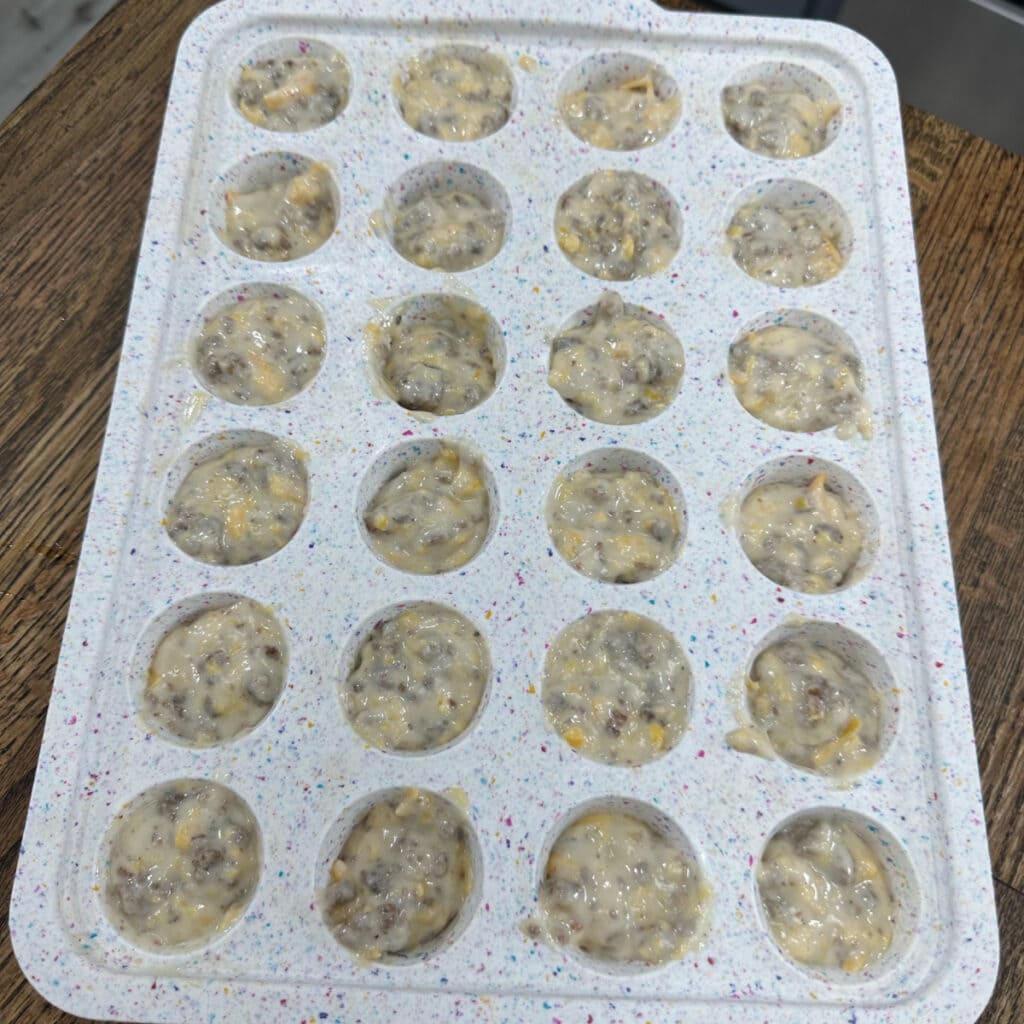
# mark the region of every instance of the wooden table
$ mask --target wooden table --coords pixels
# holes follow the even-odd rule
[[[108,410],[175,47],[188,22],[207,5],[206,0],[122,0],[0,128],[0,649],[0,1017],[10,1024],[54,1024],[78,1020],[49,1006],[31,989],[13,958],[6,923],[7,909],[54,670]],[[996,994],[982,1021],[1007,1024],[1024,1020],[1024,612],[1024,160],[919,110],[904,107],[904,123],[938,428],[995,877],[1002,944],[1002,968]]]

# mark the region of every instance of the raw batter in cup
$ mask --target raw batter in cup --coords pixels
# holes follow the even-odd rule
[[[897,911],[889,874],[867,829],[835,812],[807,812],[770,839],[757,870],[758,889],[774,940],[783,952],[805,966],[839,969],[848,973],[858,973],[879,960],[892,945]]]
[[[568,125],[575,135],[592,145],[609,150],[634,150],[653,145],[668,134],[678,119],[681,107],[678,89],[670,77],[651,65],[634,73],[625,72],[599,84],[595,82],[581,89],[568,93],[562,100],[561,109]]]
[[[745,499],[740,510],[740,541],[747,556],[760,572],[776,583],[805,593],[818,594],[836,591],[851,581],[864,549],[864,527],[856,510],[829,480],[823,472],[805,483],[769,483],[756,487]]]
[[[236,189],[226,191],[225,240],[229,246],[242,256],[261,261],[283,261],[299,259],[320,248],[333,233],[337,217],[328,168],[324,164],[314,163],[308,169],[246,192]]]
[[[600,611],[577,620],[561,632],[550,647],[545,662],[543,701],[549,723],[567,744],[584,756],[601,763],[636,765],[656,759],[676,745],[686,728],[691,677],[684,653],[669,631],[645,616],[623,611]]]
[[[840,111],[840,105],[831,99],[815,98],[807,88],[786,75],[727,87],[722,92],[722,108],[727,130],[735,140],[749,150],[776,158],[791,159],[815,155],[828,145],[830,127]]]
[[[862,365],[854,350],[836,339],[803,327],[773,325],[746,334],[731,346],[729,356],[729,374],[735,393],[746,410],[769,425],[788,431],[811,432],[835,426],[839,437],[846,440],[859,431],[866,439],[872,435],[871,416],[864,394]]]
[[[822,642],[794,636],[771,645],[757,655],[746,682],[747,698],[753,725],[735,730],[726,738],[732,747],[745,752],[762,753],[762,737],[774,753],[789,763],[829,777],[846,778],[867,771],[880,757],[882,736],[882,696],[878,688],[836,650]]]
[[[377,623],[361,645],[353,667],[343,687],[346,712],[354,729],[368,744],[381,750],[424,751],[447,745],[463,733],[478,711],[490,670],[486,645],[480,633],[466,618],[448,607],[426,602],[418,602]]]
[[[371,352],[378,366],[380,377],[390,396],[404,408],[444,416],[460,414],[474,408],[494,392],[497,372],[493,338],[494,323],[481,307],[457,296],[439,295],[410,300],[382,325],[368,324]]]
[[[274,295],[246,297],[206,318],[193,350],[196,372],[206,387],[221,399],[236,404],[258,406],[278,403],[293,397],[305,388],[318,373],[324,356],[325,330],[323,319],[309,300],[287,288]]]
[[[331,57],[322,57],[307,53],[263,59],[242,67],[235,93],[235,101],[242,115],[258,127],[274,132],[300,132],[315,129],[333,120],[347,105],[349,90],[349,71],[340,53],[332,52]]]
[[[129,941],[148,950],[173,952],[200,946],[228,928],[245,912],[260,877],[261,855],[258,826],[250,810],[235,793],[214,781],[187,779],[165,783],[147,791],[127,814],[122,814],[114,824],[104,886],[105,907],[112,923]]]
[[[473,868],[468,827],[462,814],[447,800],[425,790],[409,789],[377,801],[353,827],[332,866],[325,896],[325,918],[336,939],[366,961],[428,953],[452,926],[473,888]]]
[[[654,274],[668,266],[681,245],[678,210],[670,196],[649,178],[631,171],[602,170],[586,176],[568,189],[559,200],[555,216],[555,230],[559,246],[572,264],[586,273],[601,279],[623,281]]]
[[[507,67],[500,58],[474,47],[440,47],[421,54],[412,60],[395,79],[394,88],[401,115],[411,127],[422,134],[447,142],[467,142],[481,139],[499,130],[508,122],[512,104],[512,79]]]
[[[418,456],[381,486],[365,511],[364,520],[371,547],[380,558],[402,571],[428,575],[451,571],[468,563],[482,549],[490,524],[490,501],[480,466],[453,446],[443,444],[435,454]]]
[[[609,424],[637,423],[653,418],[671,403],[678,391],[684,367],[683,348],[672,332],[636,307],[625,305],[617,293],[608,290],[582,322],[560,333],[552,343],[548,382],[571,407],[590,419]]]
[[[736,212],[728,229],[734,260],[745,273],[759,281],[784,288],[812,286],[834,278],[847,263],[841,244],[842,230],[838,217],[826,204],[777,196],[754,199]]]
[[[694,858],[636,816],[620,811],[597,811],[576,820],[559,837],[549,854],[539,893],[539,920],[525,923],[526,934],[534,938],[547,934],[554,943],[604,962],[653,965],[680,959],[698,940],[711,895]]]
[[[648,472],[638,470],[581,468],[558,478],[548,502],[548,527],[556,549],[569,564],[583,574],[604,582],[633,583],[644,581],[660,574],[675,560],[681,541],[681,516],[670,493]]]
[[[285,670],[284,640],[279,623],[270,610],[243,597],[225,605],[201,611],[169,630],[158,644],[148,669],[141,711],[142,718],[149,726],[170,733],[190,746],[205,747],[230,741],[248,733],[268,715],[283,687]]]
[[[206,459],[194,467],[180,483],[164,520],[169,537],[183,552],[200,561],[218,565],[241,565],[261,560],[275,553],[285,546],[299,528],[305,513],[308,491],[305,467],[293,451],[278,441],[264,444],[241,444]]]
[[[474,269],[492,260],[500,250],[505,239],[506,219],[505,212],[479,194],[453,184],[446,184],[441,187],[424,189],[419,195],[393,209],[392,244],[398,253],[411,262],[426,269],[456,272]]]

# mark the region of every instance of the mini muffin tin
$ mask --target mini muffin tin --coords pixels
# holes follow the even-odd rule
[[[886,60],[864,39],[830,24],[673,14],[645,2],[559,7],[548,0],[483,0],[454,10],[441,2],[227,0],[193,23],[178,54],[107,433],[12,897],[11,938],[28,979],[52,1001],[83,1016],[152,1021],[490,1021],[921,1022],[974,1020],[990,995],[999,959],[989,866],[933,424],[896,90]],[[574,268],[557,246],[553,217],[560,195],[583,176],[606,167],[650,176],[676,200],[683,230],[679,252],[662,273],[613,285],[626,301],[662,317],[684,345],[686,368],[676,400],[649,422],[614,427],[582,419],[546,383],[551,338],[607,286]],[[262,833],[263,875],[244,917],[200,951],[159,955],[129,945],[106,919],[101,897],[106,839],[115,816],[150,787],[175,778],[209,778],[230,787],[252,808]],[[585,810],[624,804],[691,848],[712,891],[701,944],[682,960],[651,969],[597,965],[525,936],[546,854],[563,828]],[[475,889],[450,934],[425,958],[365,964],[336,942],[323,922],[320,892],[347,831],[377,795],[408,785],[429,788],[463,807],[473,835]],[[692,672],[689,729],[667,755],[634,769],[583,759],[548,727],[540,697],[546,648],[579,615],[602,608],[640,612],[668,628],[683,646]],[[758,898],[755,867],[771,835],[795,814],[830,808],[875,823],[902,910],[892,952],[866,973],[841,977],[796,966],[773,945]],[[869,773],[844,785],[729,749],[725,735],[743,720],[743,673],[764,644],[806,621],[877,665],[889,710],[884,754]],[[410,601],[438,601],[464,614],[484,635],[493,669],[479,714],[458,741],[431,753],[396,754],[367,749],[347,723],[338,691],[361,639],[381,614]],[[233,594],[269,605],[286,630],[287,680],[278,704],[252,732],[226,745],[192,750],[146,730],[136,710],[147,658],[168,626]],[[245,566],[202,565],[180,552],[160,523],[178,482],[199,457],[266,434],[304,452],[310,498],[299,532],[274,556]],[[728,347],[744,332],[795,312],[829,322],[850,339],[862,362],[875,433],[871,439],[783,433],[745,412],[728,384]],[[649,467],[676,495],[686,530],[677,558],[664,573],[637,585],[604,584],[573,571],[552,548],[544,513],[557,474],[587,463]],[[872,542],[859,578],[835,594],[808,596],[771,584],[745,558],[728,513],[758,481],[801,477],[820,460],[865,502]],[[468,413],[436,420],[406,413],[375,385],[365,326],[413,295],[456,294],[481,305],[503,332],[496,391]],[[493,520],[482,552],[458,572],[426,577],[399,573],[376,558],[366,543],[361,510],[403,460],[445,442],[460,444],[483,460]],[[289,287],[321,311],[328,335],[321,371],[301,393],[276,407],[233,406],[204,391],[190,364],[190,345],[203,315],[231,294]],[[737,208],[763,190],[777,189],[832,196],[849,222],[847,265],[832,281],[787,291],[750,279],[734,264],[725,232]],[[447,44],[482,46],[505,61],[514,80],[512,117],[502,129],[475,143],[445,143],[414,132],[397,112],[391,80],[415,53]],[[226,189],[319,160],[329,168],[339,218],[332,238],[307,258],[278,264],[244,259],[220,241]],[[661,142],[629,153],[593,148],[574,136],[559,113],[559,98],[600,55],[634,54],[660,66],[679,87],[681,117]],[[496,258],[462,274],[434,274],[402,259],[388,242],[388,218],[404,189],[456,175],[493,197],[508,217],[505,240]],[[783,61],[827,82],[843,107],[828,147],[810,158],[779,162],[739,147],[722,122],[721,89]],[[292,46],[334,47],[351,72],[349,103],[332,123],[302,134],[262,131],[239,114],[232,93],[240,66]]]

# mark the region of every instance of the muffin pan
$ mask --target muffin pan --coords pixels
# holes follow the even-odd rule
[[[990,994],[998,958],[989,866],[933,426],[895,83],[886,61],[863,39],[831,24],[672,14],[645,2],[559,10],[548,0],[480,0],[448,21],[443,3],[379,4],[229,0],[198,18],[179,51],[113,403],[14,887],[10,931],[25,974],[49,999],[80,1015],[152,1021],[492,1021],[921,1022],[974,1020]],[[672,331],[685,358],[677,392],[649,419],[612,425],[583,417],[548,383],[553,340],[609,287],[571,262],[556,220],[561,196],[598,171],[635,176],[664,198],[675,247],[665,265],[613,284],[626,307]],[[156,948],[115,927],[105,898],[114,829],[153,789],[178,780],[206,780],[228,789],[256,822],[260,877],[197,947]],[[662,964],[611,961],[550,941],[538,900],[550,854],[573,821],[604,821],[625,807],[685,856],[702,883],[700,928]],[[597,610],[643,616],[675,638],[688,671],[685,725],[634,766],[587,757],[557,733],[542,703],[546,654],[559,634]],[[843,781],[731,748],[726,736],[751,723],[744,678],[760,650],[804,627],[849,651],[880,691],[883,729],[876,762]],[[868,830],[897,908],[878,959],[847,955],[848,971],[799,963],[779,949],[759,894],[759,863],[772,837],[810,811]],[[369,957],[336,939],[329,908],[348,893],[339,856],[352,830],[376,805],[409,806],[411,788],[434,794],[465,829],[464,883],[455,917]],[[377,623],[424,603],[451,609],[479,632],[489,671],[474,714],[427,749],[376,749],[352,728],[343,701],[356,654]],[[147,669],[159,640],[181,622],[242,597],[269,609],[282,629],[283,690],[252,729],[207,747],[179,743],[141,716]],[[167,535],[168,509],[192,467],[235,446],[273,444],[299,455],[307,492],[282,544],[241,565],[195,560]],[[730,346],[773,323],[818,325],[855,351],[872,430],[785,432],[744,409],[730,382]],[[648,472],[672,499],[680,526],[658,571],[629,584],[587,576],[561,557],[549,531],[550,497],[560,476],[581,470]],[[863,554],[837,590],[809,595],[777,584],[752,566],[737,536],[737,509],[763,483],[805,483],[825,472],[861,517]],[[399,570],[374,553],[366,513],[375,493],[400,470],[451,446],[472,463],[487,500],[472,556],[425,575]],[[322,322],[317,365],[272,405],[225,401],[194,366],[205,318],[242,298],[296,293]],[[395,315],[448,297],[473,304],[486,318],[495,372],[463,410],[439,417],[401,407],[372,341]],[[434,138],[405,123],[393,86],[414,60],[436,48],[481,49],[509,72],[509,119],[475,140]],[[764,195],[827,208],[840,225],[841,270],[821,284],[784,288],[749,276],[735,263],[729,228],[740,208]],[[726,130],[722,90],[784,65],[789,81],[823,83],[840,106],[819,153],[783,161],[743,148]],[[322,204],[336,222],[323,244],[297,259],[248,259],[230,245],[225,193],[265,186],[315,167],[324,169]],[[347,98],[322,126],[298,132],[261,129],[242,116],[235,99],[243,66],[297,55],[337,54],[347,70]],[[644,66],[680,101],[662,136],[637,149],[600,148],[575,135],[560,111],[566,95]],[[488,244],[453,259],[460,271],[429,270],[395,249],[404,210],[430,192],[445,189],[471,195],[494,214]],[[366,902],[390,921],[389,903]]]

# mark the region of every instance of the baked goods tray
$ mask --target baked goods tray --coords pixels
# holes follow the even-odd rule
[[[456,1021],[954,1022],[976,1020],[993,987],[999,957],[990,870],[933,422],[896,86],[886,59],[864,39],[833,24],[670,13],[647,2],[555,5],[548,0],[473,3],[227,0],[192,23],[177,56],[108,428],[57,672],[12,898],[11,937],[27,978],[51,1002],[85,1017],[147,1021]],[[180,779],[212,780],[234,794],[255,825],[237,834],[257,851],[252,891],[204,942],[174,950],[136,941],[110,911],[116,827],[152,788]],[[354,953],[329,928],[332,875],[344,837],[373,800],[410,788],[444,797],[465,822],[470,873],[459,913],[422,956]],[[591,813],[626,811],[678,846],[701,881],[699,928],[662,963],[603,958],[537,922],[558,836]],[[490,671],[463,733],[419,754],[376,749],[354,725],[342,692],[361,648],[382,620],[417,601],[453,608],[479,633]],[[586,755],[548,697],[551,649],[567,626],[600,610],[642,616],[674,637],[686,675],[685,722],[655,722],[658,750],[632,766]],[[881,868],[892,909],[879,957],[838,970],[786,954],[762,897],[771,839],[808,811],[859,825]],[[153,723],[146,682],[160,637],[232,596],[271,610],[282,636],[283,683],[256,725],[222,742],[190,746]],[[845,777],[735,750],[757,732],[743,684],[767,644],[800,637],[843,652],[877,687],[877,748],[858,774]],[[285,445],[304,489],[299,516],[274,554],[233,564],[186,554],[177,505],[188,470],[233,445]],[[552,341],[593,314],[607,286],[651,324],[669,329],[682,348],[682,376],[631,422],[603,422],[556,383]],[[475,556],[430,575],[403,571],[378,554],[373,497],[403,466],[451,446],[480,471],[487,529]],[[377,343],[408,299],[441,293],[485,311],[493,380],[465,411],[432,417],[399,406]],[[853,358],[863,404],[860,430],[781,430],[742,401],[735,344],[777,324],[832,336]],[[644,474],[668,495],[677,522],[664,563],[626,583],[572,558],[551,492],[566,474],[593,469]],[[197,361],[195,341],[229,301],[292,290],[322,318],[322,342],[285,399],[260,406],[222,398],[224,379]],[[764,484],[810,485],[820,477],[853,510],[859,547],[854,569],[819,593],[782,585],[754,567],[740,538],[750,491]],[[560,221],[576,183],[605,170],[656,185],[668,250],[638,233],[651,264],[610,284],[581,268],[590,243],[581,221]],[[437,46],[490,54],[508,84],[504,110],[469,141],[449,140],[429,97],[417,126],[399,94],[414,62]],[[783,197],[833,214],[835,267],[801,288],[744,272],[742,215],[764,197]],[[497,212],[501,226],[475,266],[439,272],[397,252],[398,218],[408,197],[455,180]],[[818,144],[780,160],[740,142],[736,118],[723,115],[723,90],[785,74],[806,87],[829,123]],[[241,70],[273,57],[337,54],[343,62],[321,126],[287,132],[247,115]],[[301,235],[329,220],[321,245],[294,259],[267,258],[284,236],[253,233],[225,213],[232,196],[314,167],[321,191]],[[639,149],[604,148],[571,118],[571,97],[629,72],[669,113]]]

